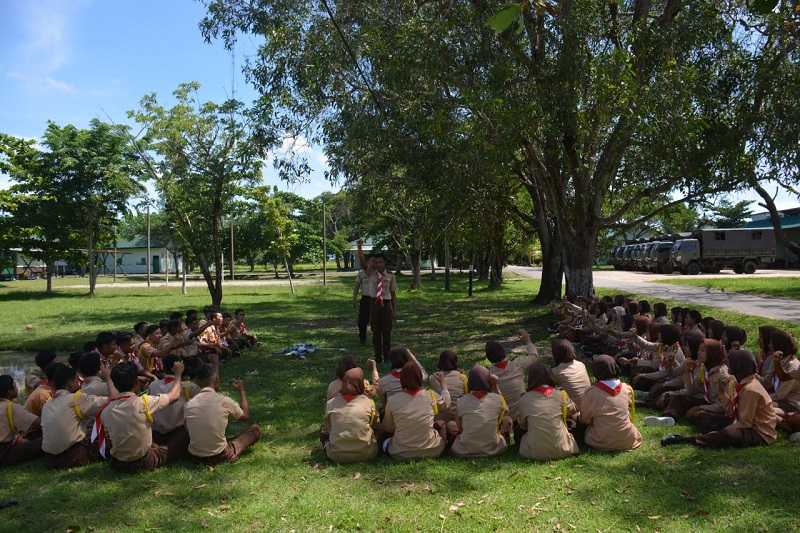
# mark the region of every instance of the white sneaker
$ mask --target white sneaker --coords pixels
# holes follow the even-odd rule
[[[670,427],[675,425],[675,419],[671,417],[667,417],[647,416],[644,420],[645,425],[649,426]]]
[[[790,435],[789,439],[791,442],[800,444],[800,432],[795,432]]]

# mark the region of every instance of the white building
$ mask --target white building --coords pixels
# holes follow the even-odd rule
[[[116,273],[122,275],[138,275],[147,273],[147,243],[145,237],[138,237],[129,241],[118,241],[116,247],[103,250],[99,259],[106,268],[101,267],[101,271],[109,273],[114,270],[114,258],[116,254]],[[174,250],[156,240],[151,240],[150,250],[151,254],[151,274],[181,274],[183,268],[182,257]]]

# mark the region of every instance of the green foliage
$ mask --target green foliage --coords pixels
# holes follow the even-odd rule
[[[500,33],[506,30],[514,23],[518,21],[522,13],[522,5],[526,4],[515,3],[501,10],[494,15],[487,21],[487,25],[495,31],[495,32]]]
[[[723,198],[719,203],[711,209],[713,216],[711,223],[720,228],[733,228],[742,227],[752,215],[752,211],[750,207],[753,201],[744,200],[733,203],[728,198]]]

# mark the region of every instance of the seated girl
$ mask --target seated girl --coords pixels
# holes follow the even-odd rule
[[[400,375],[401,391],[388,397],[383,421],[381,426],[384,432],[390,435],[383,443],[383,450],[393,458],[404,459],[438,457],[444,451],[446,444],[446,427],[444,422],[434,420],[441,408],[449,406],[450,398],[448,389],[442,384],[442,397],[432,391],[423,389],[423,376],[420,366],[413,361],[409,361],[402,368]]]
[[[768,392],[774,392],[779,384],[775,375],[775,368],[772,353],[772,337],[775,332],[779,331],[777,327],[767,326],[759,326],[759,353],[757,361],[758,365],[758,373],[761,383]]]
[[[539,361],[529,366],[527,376],[528,390],[520,401],[518,424],[525,432],[520,441],[519,453],[522,457],[539,460],[549,460],[563,458],[580,453],[574,437],[568,432],[567,419],[577,411],[575,405],[570,399],[566,391],[555,387],[555,382],[548,368]]]
[[[655,384],[680,376],[680,367],[686,359],[680,345],[681,333],[680,328],[674,325],[662,325],[659,329],[659,335],[658,342],[650,342],[637,335],[629,335],[632,339],[634,344],[643,349],[655,354],[655,358],[659,364],[658,369],[652,372],[638,374],[632,382],[637,389],[648,390]]]
[[[641,356],[642,348],[632,341],[627,341],[626,345],[615,358],[622,371],[627,374],[632,373],[633,369],[637,366]],[[648,337],[651,323],[650,319],[645,316],[636,316],[634,319],[634,326],[633,331],[636,336],[643,338]]]
[[[451,397],[451,405],[446,409],[442,409],[439,414],[438,419],[447,422],[456,420],[456,404],[461,397],[468,392],[467,377],[458,368],[458,362],[456,354],[452,351],[446,350],[440,353],[437,367],[438,371],[429,378],[430,387],[437,393],[442,394],[441,383],[448,389]]]
[[[790,334],[781,330],[777,330],[772,334],[771,341],[775,373],[777,379],[775,391],[771,396],[782,417],[786,414],[800,411],[800,380],[793,376],[800,376],[800,362],[797,358],[797,345]]]
[[[634,403],[635,401],[633,389],[619,380],[619,369],[613,358],[607,355],[600,355],[595,358],[592,365],[594,376],[598,381],[586,392],[580,405],[580,422],[586,425],[585,443],[593,448],[606,451],[623,451],[638,448],[642,442],[641,434],[632,422],[632,415],[635,411]]]
[[[415,364],[420,370],[424,382],[427,378],[426,373],[412,352],[407,347],[395,347],[390,350],[389,357],[391,368],[390,372],[379,379],[375,387],[375,396],[381,398],[384,407],[390,398],[394,395],[402,391],[402,387],[400,379],[402,369],[406,363],[411,362]]]
[[[462,457],[484,457],[497,455],[505,451],[512,426],[512,422],[508,414],[508,407],[497,387],[497,379],[484,367],[476,364],[469,373],[468,384],[470,392],[461,396],[457,403],[457,419],[448,423],[448,432],[455,437],[451,449],[454,455]]]
[[[731,351],[735,349],[743,349],[747,341],[747,333],[743,328],[736,326],[726,326],[723,333],[722,341],[725,346],[726,351]]]
[[[721,371],[728,372],[723,368],[726,355],[723,345],[717,340],[709,339],[704,339],[702,335],[695,332],[687,332],[684,338],[684,350],[689,356],[684,363],[683,388],[679,390],[665,393],[666,408],[663,414],[676,420],[684,416],[689,409],[713,403],[718,399],[714,395],[719,392],[710,388],[710,380],[712,373],[716,376]]]
[[[374,401],[365,394],[365,381],[363,372],[358,366],[343,372],[341,390],[332,398],[328,400],[321,438],[326,453],[329,459],[338,463],[368,462],[377,455],[378,445],[374,430],[378,422],[377,412]]]
[[[555,365],[551,370],[551,374],[555,382],[558,386],[566,391],[572,401],[578,406],[585,393],[591,386],[591,381],[584,364],[576,359],[575,349],[571,342],[565,339],[551,339],[551,350]]]
[[[336,370],[336,379],[329,383],[326,393],[326,401],[336,396],[341,390],[345,373],[349,370],[358,367],[357,362],[353,356],[347,355],[338,362]],[[379,377],[374,359],[368,359],[367,363],[369,367],[373,384],[378,382]],[[374,389],[370,383],[365,378],[365,395],[374,396]]]

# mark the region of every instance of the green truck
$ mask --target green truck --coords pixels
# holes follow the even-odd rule
[[[671,248],[671,261],[673,269],[684,274],[695,275],[702,273],[717,273],[724,269],[730,269],[739,274],[752,274],[758,269],[776,262],[778,257],[774,230],[770,229],[706,229],[693,232],[690,237],[677,240]]]

